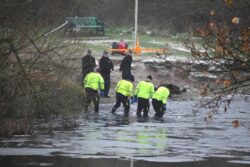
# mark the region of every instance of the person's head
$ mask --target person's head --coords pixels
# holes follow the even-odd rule
[[[91,55],[92,53],[91,49],[88,49],[87,52],[87,54]]]
[[[152,81],[152,76],[150,75],[149,74],[146,78],[147,81]]]
[[[133,51],[130,49],[129,49],[126,54],[127,55],[132,56]]]
[[[103,55],[104,57],[108,57],[108,52],[105,50],[104,49]]]

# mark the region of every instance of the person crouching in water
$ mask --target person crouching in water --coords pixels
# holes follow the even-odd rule
[[[84,86],[86,94],[84,104],[84,111],[88,111],[88,108],[92,100],[94,104],[94,108],[96,113],[99,112],[99,101],[100,99],[98,91],[100,88],[100,90],[104,90],[104,80],[102,76],[100,75],[99,70],[98,68],[96,71],[97,72],[92,72],[88,73],[84,79]]]
[[[137,85],[136,89],[135,90],[135,95],[138,99],[137,114],[138,117],[141,117],[141,113],[143,109],[143,117],[148,117],[148,113],[150,105],[149,100],[149,99],[153,97],[154,93],[155,93],[154,86],[151,82],[152,80],[152,76],[150,75],[148,75],[145,81],[140,81]]]
[[[123,79],[118,82],[115,89],[116,93],[116,102],[112,109],[111,113],[115,113],[115,112],[120,106],[122,102],[124,109],[124,115],[127,116],[129,115],[130,105],[129,97],[133,96],[133,88],[134,76],[132,75],[127,79]]]
[[[157,117],[163,117],[163,115],[166,110],[166,103],[170,94],[170,92],[168,88],[166,86],[160,85],[153,96],[152,100],[152,104],[155,111],[156,112],[154,116]]]

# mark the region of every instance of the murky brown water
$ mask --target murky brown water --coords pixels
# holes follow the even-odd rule
[[[9,138],[0,138],[0,163],[6,166],[68,166],[81,166],[77,163],[83,163],[87,166],[165,166],[202,166],[206,164],[209,166],[230,166],[250,166],[250,98],[238,99],[232,103],[230,110],[226,113],[215,115],[213,120],[209,122],[204,121],[205,112],[200,112],[193,116],[192,107],[195,101],[169,101],[167,112],[162,120],[156,120],[152,117],[154,113],[151,108],[149,120],[138,120],[135,115],[136,108],[136,104],[132,105],[131,112],[129,118],[123,118],[122,107],[115,116],[109,113],[112,104],[102,104],[100,114],[83,114],[78,120],[81,124],[79,127],[71,131],[54,131],[50,135],[16,136]],[[240,126],[236,128],[232,125],[232,121],[236,119],[240,120]]]

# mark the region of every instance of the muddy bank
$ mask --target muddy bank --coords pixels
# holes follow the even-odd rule
[[[152,55],[150,56],[134,56],[132,66],[132,73],[135,77],[135,81],[134,85],[136,85],[140,80],[144,80],[147,75],[153,75],[153,83],[156,87],[161,84],[168,84],[178,86],[180,90],[184,89],[187,91],[184,93],[172,93],[172,98],[183,99],[197,99],[199,96],[204,95],[204,89],[206,89],[207,96],[209,93],[216,89],[224,87],[224,79],[233,79],[230,73],[222,73],[221,64],[216,62],[208,61],[199,61],[184,57],[169,56],[164,58],[158,58],[160,56]],[[119,71],[119,66],[121,59],[124,57],[119,55],[110,56],[115,65],[115,70],[111,74],[111,91],[114,96],[113,88],[114,90],[115,85],[121,78],[121,74]],[[239,94],[250,94],[250,90],[248,86],[237,90]],[[240,78],[245,77],[250,77],[250,74],[246,73],[240,73],[238,77]]]
[[[175,59],[165,60],[160,58],[155,55],[150,56],[134,56],[132,66],[132,73],[135,77],[134,87],[139,81],[144,80],[147,75],[152,75],[153,77],[152,83],[157,87],[161,84],[168,84],[173,85],[178,87],[180,91],[184,89],[186,90],[185,93],[180,92],[178,93],[172,91],[171,98],[176,99],[184,99],[188,100],[197,98],[200,94],[200,90],[204,83],[204,82],[199,83],[197,80],[190,80],[189,74],[191,70],[183,70],[184,63],[180,63],[179,59]],[[119,66],[123,56],[119,55],[114,55],[110,57],[115,65],[114,70],[111,74],[111,87],[110,91],[113,98],[115,95],[114,89],[117,82],[122,79],[121,77],[121,73],[119,70]]]
[[[24,166],[35,167],[39,166],[58,167],[181,167],[237,167],[248,167],[249,164],[240,163],[236,161],[230,162],[230,158],[218,158],[214,157],[206,158],[202,160],[189,161],[185,162],[161,162],[147,161],[136,159],[115,158],[111,157],[91,157],[76,158],[60,156],[0,156],[0,161],[1,167],[17,167]]]

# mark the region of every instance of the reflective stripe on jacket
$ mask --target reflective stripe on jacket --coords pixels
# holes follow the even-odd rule
[[[96,90],[100,89],[103,90],[104,88],[104,80],[102,76],[99,73],[91,72],[84,78],[84,87],[86,88],[90,88]]]
[[[151,82],[141,81],[140,81],[137,86],[135,90],[135,96],[136,94],[138,98],[139,97],[146,99],[152,98],[152,96],[153,96],[155,92],[154,90],[154,86]]]
[[[133,85],[130,81],[126,80],[120,80],[117,84],[115,89],[117,93],[120,93],[124,95],[125,96],[132,96],[133,94]]]
[[[168,98],[170,93],[168,88],[162,86],[160,87],[159,87],[153,96],[153,99],[155,99],[163,102],[163,104],[166,104]]]

